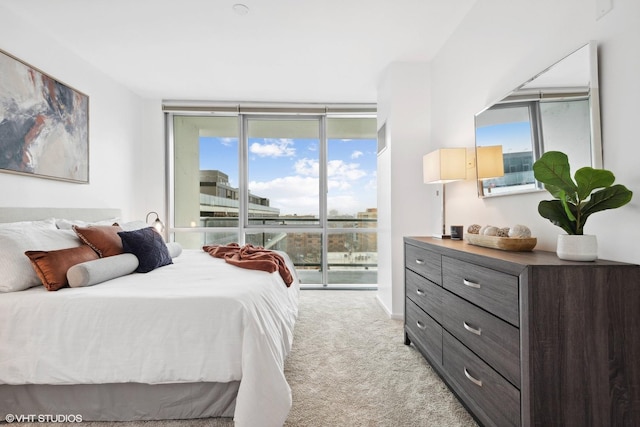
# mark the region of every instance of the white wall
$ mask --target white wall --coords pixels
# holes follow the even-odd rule
[[[409,75],[409,64],[393,65],[381,81],[378,98],[380,120],[392,117],[390,151],[379,157],[378,163],[379,185],[379,299],[394,316],[402,315],[403,280],[401,242],[404,235],[433,233],[434,210],[440,207],[433,199],[431,186],[422,184],[419,161],[424,154],[438,147],[474,147],[474,115],[528,79],[590,40],[596,40],[599,45],[599,64],[604,155],[604,167],[614,172],[618,181],[636,193],[631,203],[620,209],[602,212],[590,217],[584,232],[598,235],[599,258],[640,263],[640,252],[636,248],[640,235],[640,168],[636,165],[640,154],[637,125],[640,114],[640,57],[637,53],[640,45],[640,3],[636,0],[615,0],[611,12],[596,20],[596,0],[542,0],[534,2],[522,2],[510,0],[479,0],[422,75]],[[537,249],[555,251],[556,239],[561,230],[537,214],[538,201],[549,198],[546,192],[485,199],[478,199],[475,181],[470,180],[447,184],[447,223],[469,225],[474,223],[507,226],[519,223],[528,225],[538,240]],[[416,122],[427,126],[418,128],[420,143],[415,140]],[[426,88],[423,78],[431,78]]]
[[[427,63],[394,63],[389,66],[379,86],[378,101],[378,127],[386,122],[388,147],[378,157],[377,169],[378,179],[378,298],[393,317],[401,317],[404,311],[404,296],[403,237],[407,235],[423,235],[430,232],[427,224],[431,223],[430,218],[434,213],[433,205],[422,182],[422,155],[430,151],[428,137],[430,125],[429,104],[430,106],[429,68]]]
[[[136,148],[146,136],[140,124],[143,118],[143,104],[141,99],[69,51],[59,45],[46,33],[37,28],[32,28],[18,17],[0,6],[0,48],[59,80],[88,95],[90,100],[90,184],[80,184],[5,173],[0,173],[0,206],[95,207],[122,208],[124,219],[139,218],[141,213],[135,210],[137,195],[142,193],[137,187],[136,179],[142,168],[157,169],[157,164],[149,167],[138,154]]]
[[[575,49],[593,39],[599,43],[601,103],[604,155],[604,167],[613,171],[618,181],[636,193],[630,204],[620,209],[601,212],[589,218],[584,232],[598,236],[600,258],[640,263],[640,252],[636,248],[640,233],[637,222],[640,217],[640,168],[636,165],[640,152],[637,125],[640,114],[640,56],[638,50],[640,43],[640,3],[636,0],[616,0],[612,11],[596,21],[596,0],[543,0],[535,2],[515,2],[511,0],[479,0],[460,26],[432,63],[432,127],[431,140],[447,146],[474,146],[473,115],[486,106]],[[448,221],[468,225],[474,223],[507,226],[519,223],[528,225],[538,240],[537,248],[555,251],[556,236],[563,231],[538,215],[536,206],[540,200],[551,198],[546,192],[478,200],[474,181],[447,185]]]
[[[133,177],[136,183],[136,195],[133,205],[133,211],[141,220],[149,211],[156,211],[164,222],[167,223],[168,205],[166,198],[167,170],[166,157],[165,125],[161,99],[145,99],[142,104],[140,112],[141,116],[142,132],[141,138],[135,143],[135,156],[138,161],[134,164]]]

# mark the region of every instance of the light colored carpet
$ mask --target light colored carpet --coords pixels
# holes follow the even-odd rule
[[[302,291],[299,318],[292,352],[287,361],[285,372],[293,392],[293,406],[285,426],[426,426],[475,426],[472,419],[415,348],[404,345],[403,322],[389,319],[377,300],[374,291],[321,291]]]
[[[285,373],[293,392],[293,406],[286,422],[285,427],[365,426],[378,427],[457,427],[476,426],[475,422],[442,382],[415,348],[404,345],[402,322],[389,319],[377,300],[374,291],[347,291],[303,290],[301,294],[299,317],[296,325],[293,348],[286,362]],[[202,420],[127,422],[116,423],[86,422],[81,426],[88,427],[231,427],[234,423],[229,419],[204,419]]]

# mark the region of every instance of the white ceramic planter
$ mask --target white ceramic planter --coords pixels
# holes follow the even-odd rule
[[[557,244],[557,255],[560,259],[578,261],[593,261],[597,259],[597,240],[595,235],[558,235]]]

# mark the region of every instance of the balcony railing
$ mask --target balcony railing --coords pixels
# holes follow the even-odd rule
[[[322,238],[322,230],[316,218],[306,217],[290,217],[273,216],[249,219],[249,227],[244,229],[246,243],[286,252],[294,263],[303,284],[321,284],[323,279]],[[377,283],[377,218],[341,218],[328,218],[327,239],[328,252],[326,256],[327,275],[329,284],[351,283],[371,285]],[[200,217],[200,226],[197,231],[202,237],[201,244],[227,244],[239,241],[236,231],[238,224],[238,217],[204,217]],[[178,239],[185,232],[193,235],[193,231],[183,228],[174,230]]]

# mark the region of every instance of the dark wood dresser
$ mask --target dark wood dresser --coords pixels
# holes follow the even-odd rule
[[[640,426],[640,266],[610,261],[580,262],[562,261],[552,251],[509,252],[470,245],[463,241],[442,240],[426,237],[405,237],[405,344],[413,343],[478,421],[485,426]]]

